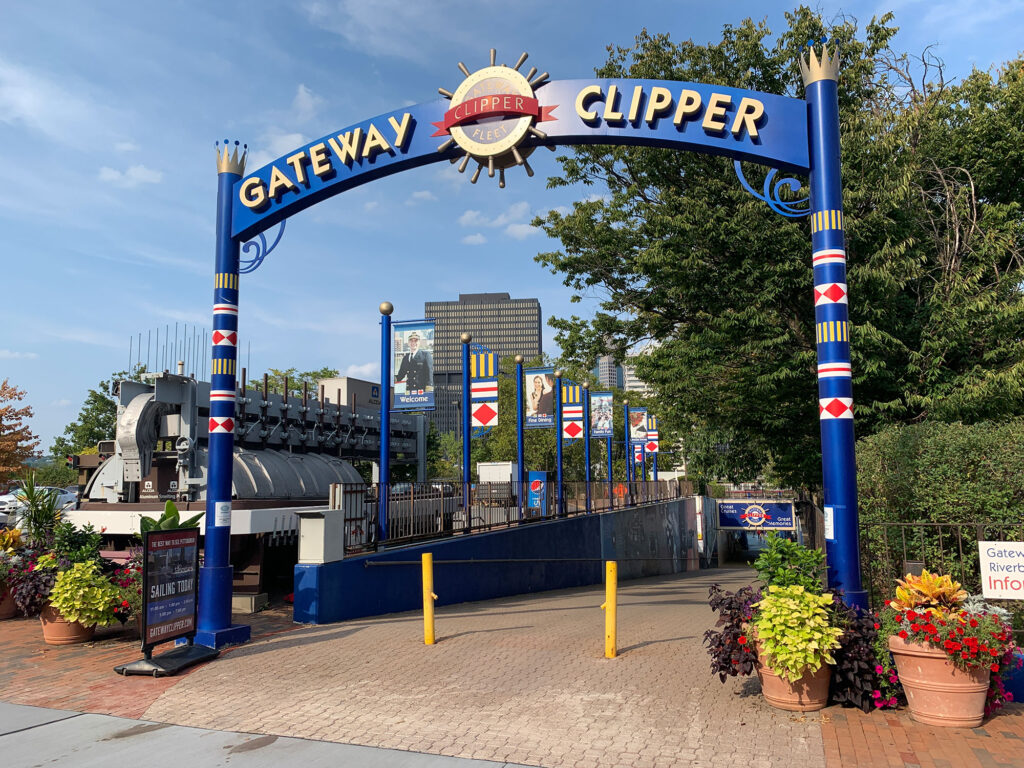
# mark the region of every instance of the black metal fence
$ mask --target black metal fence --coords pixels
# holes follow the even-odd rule
[[[889,522],[861,523],[860,529],[861,566],[863,585],[868,592],[871,607],[876,610],[882,607],[886,598],[894,595],[895,580],[909,573],[919,574],[922,569],[949,575],[974,595],[982,592],[978,541],[1024,541],[1024,524],[986,523]],[[1017,614],[1024,608],[1016,601],[1004,601],[1002,605]]]
[[[461,484],[453,482],[370,484],[348,484],[332,486],[331,507],[344,510],[345,553],[372,551],[378,549],[379,493],[388,492],[387,535],[383,544],[396,544],[498,529],[556,518],[609,511],[692,495],[692,485],[687,481],[667,481],[607,482],[571,482],[563,484],[563,497],[560,509],[556,495],[556,483],[550,482],[531,491],[529,482],[476,483],[471,488],[468,504],[464,503]]]

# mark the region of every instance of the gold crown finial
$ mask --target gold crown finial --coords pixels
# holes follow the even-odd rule
[[[839,73],[839,56],[837,48],[834,44],[831,54],[829,54],[827,43],[822,42],[822,53],[819,60],[813,44],[808,45],[809,55],[809,63],[801,53],[799,61],[801,73],[805,87],[820,80],[828,79],[837,81]]]
[[[222,152],[219,143],[216,145],[217,165],[218,173],[233,173],[240,176],[244,175],[247,156],[247,145],[242,145],[237,141],[234,142],[233,153],[228,141],[225,138]],[[241,154],[239,154],[239,148],[241,145]]]

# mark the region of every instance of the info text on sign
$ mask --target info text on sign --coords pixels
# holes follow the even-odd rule
[[[1024,542],[1005,542],[979,541],[980,572],[983,597],[993,599],[1007,599],[1024,600]]]

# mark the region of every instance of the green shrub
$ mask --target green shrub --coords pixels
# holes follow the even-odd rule
[[[775,586],[786,587],[798,585],[819,596],[823,590],[823,579],[825,564],[825,553],[819,550],[807,548],[772,531],[766,538],[766,546],[753,564],[762,583],[767,587]]]
[[[115,620],[115,610],[121,601],[119,589],[105,576],[100,572],[98,565],[94,562],[80,562],[59,573],[50,595],[50,604],[56,610],[69,622],[79,622],[86,626],[107,626]]]
[[[766,596],[753,606],[756,610],[754,624],[760,645],[761,661],[781,677],[791,682],[797,682],[805,673],[817,671],[823,663],[835,664],[831,651],[840,647],[839,638],[843,635],[844,629],[832,624],[830,609],[834,601],[831,594],[815,594],[799,585],[785,587],[770,586]]]

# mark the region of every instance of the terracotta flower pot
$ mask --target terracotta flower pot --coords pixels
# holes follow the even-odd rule
[[[44,642],[53,645],[69,645],[84,642],[92,638],[96,629],[95,625],[87,627],[78,622],[69,622],[64,619],[59,612],[47,604],[40,613]]]
[[[0,583],[0,620],[10,619],[16,615],[17,609],[9,589],[6,583]]]
[[[905,692],[911,717],[920,722],[931,725],[967,728],[977,727],[982,723],[991,673],[986,667],[963,670],[954,665],[943,649],[905,640],[897,636],[890,636],[888,643],[889,649],[893,655],[898,673]]]
[[[771,705],[782,710],[803,712],[823,709],[827,705],[832,669],[831,665],[823,664],[816,672],[807,672],[796,682],[792,683],[776,674],[773,670],[759,661],[757,665],[758,676],[761,683],[763,697]]]

